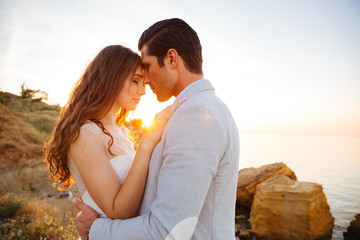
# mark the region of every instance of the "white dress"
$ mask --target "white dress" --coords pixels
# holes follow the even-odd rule
[[[114,140],[111,150],[114,155],[111,155],[107,150],[107,156],[115,172],[118,177],[120,183],[123,184],[127,176],[133,162],[135,152],[133,143],[130,140],[127,132],[124,127],[120,127],[120,131],[116,133],[110,132]],[[85,185],[81,177],[78,169],[69,151],[68,153],[68,163],[70,172],[80,193],[82,197],[83,202],[91,207],[98,212],[100,217],[106,217],[105,213],[99,208],[90,195],[86,189]],[[88,122],[80,127],[86,130],[95,135],[100,136],[103,141],[104,146],[108,149],[108,144],[110,137],[105,134],[102,129],[92,122]]]

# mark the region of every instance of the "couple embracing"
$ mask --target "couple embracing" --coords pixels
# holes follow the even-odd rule
[[[57,127],[46,144],[44,155],[55,181],[63,183],[67,188],[75,182],[83,200],[74,199],[74,203],[81,211],[75,219],[76,227],[82,239],[177,239],[235,239],[234,225],[235,205],[239,152],[239,141],[237,127],[227,107],[216,95],[213,87],[209,81],[203,78],[202,63],[202,49],[197,33],[185,22],[177,17],[157,22],[143,32],[139,40],[138,47],[141,52],[141,57],[129,49],[119,45],[107,46],[92,61],[76,84],[67,103],[62,109]],[[157,114],[151,126],[141,141],[136,152],[123,124],[128,112],[134,110],[145,92],[146,83],[150,86],[160,102],[165,101],[175,96],[175,102]]]

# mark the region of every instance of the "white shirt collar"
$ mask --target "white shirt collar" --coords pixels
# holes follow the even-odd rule
[[[173,103],[179,102],[183,97],[188,90],[193,86],[200,83],[200,82],[205,81],[207,80],[205,79],[202,79],[198,80],[190,84],[180,92],[180,93],[176,98]]]

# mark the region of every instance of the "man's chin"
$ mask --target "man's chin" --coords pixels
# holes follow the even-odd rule
[[[171,97],[172,96],[168,97],[162,96],[157,95],[157,100],[160,102],[164,102],[168,101]]]

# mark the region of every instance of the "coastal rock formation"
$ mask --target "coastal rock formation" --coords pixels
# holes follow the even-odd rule
[[[272,164],[266,165],[258,168],[246,168],[239,171],[238,177],[237,194],[237,198],[236,202],[238,206],[246,207],[250,208],[252,204],[256,190],[257,185],[263,182],[272,177],[279,175],[284,175],[294,180],[297,180],[295,173],[283,163],[276,163]]]
[[[323,191],[322,186],[316,183],[304,182],[297,182],[283,175],[278,175],[258,185],[257,190],[251,210],[250,221],[252,227],[252,231],[258,239],[294,240],[317,239],[331,239],[334,223],[334,219],[330,213],[330,209]]]
[[[355,219],[351,221],[350,225],[347,230],[347,232],[343,233],[344,239],[345,240],[359,240],[360,238],[360,214],[357,214],[355,217]]]

